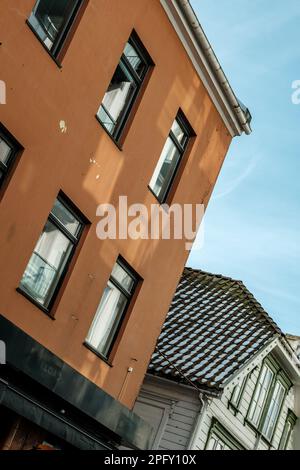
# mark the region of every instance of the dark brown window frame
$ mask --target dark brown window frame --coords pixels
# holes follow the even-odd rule
[[[114,263],[113,267],[118,263],[134,280],[134,285],[131,294],[130,294],[122,287],[118,281],[113,278],[112,274],[112,270],[105,287],[109,281],[126,297],[127,301],[126,305],[122,314],[118,322],[115,332],[111,335],[110,344],[109,348],[106,355],[103,354],[94,347],[86,340],[82,343],[90,350],[102,360],[112,367],[112,361],[118,345],[122,332],[125,328],[127,321],[129,317],[129,314],[132,309],[138,294],[143,280],[142,278],[135,270],[125,259],[122,255],[119,255]],[[101,303],[102,295],[100,301]],[[96,317],[94,315],[93,319]]]
[[[153,69],[155,65],[151,57],[135,30],[133,29],[128,39],[125,44],[129,43],[136,49],[146,66],[144,71],[142,77],[139,77],[127,59],[123,52],[116,68],[114,74],[120,64],[127,69],[134,79],[136,87],[135,91],[129,102],[122,111],[122,115],[119,122],[117,124],[114,132],[110,132],[102,122],[97,113],[102,105],[104,95],[103,97],[98,110],[95,116],[101,126],[117,146],[121,150],[130,125],[132,122],[143,94],[148,83]],[[105,96],[106,90],[104,94]]]
[[[57,40],[56,50],[54,52],[47,47],[33,26],[27,18],[26,23],[30,29],[36,37],[44,49],[49,55],[60,69],[62,67],[61,63],[65,55],[66,51],[69,46],[82,16],[89,1],[90,0],[77,0],[77,4],[70,18],[67,20],[62,33],[59,36]]]
[[[24,149],[24,148],[0,121],[0,136],[7,144],[11,149],[11,154],[9,158],[8,165],[5,165],[0,162],[0,169],[4,172],[4,177],[0,181],[0,202],[4,194],[11,179],[19,159],[20,155]]]
[[[186,139],[184,146],[181,145],[177,140],[171,128],[165,142],[166,143],[167,139],[170,138],[177,149],[179,151],[180,157],[174,170],[171,178],[167,186],[167,189],[163,195],[163,197],[161,197],[155,193],[152,187],[148,183],[148,189],[159,203],[161,205],[168,204],[174,195],[182,173],[186,157],[188,156],[193,142],[196,137],[196,134],[182,110],[180,107],[173,122],[177,121],[180,126],[185,131]]]
[[[47,307],[43,305],[21,287],[19,285],[15,290],[22,295],[34,305],[49,316],[50,318],[55,319],[54,315],[59,301],[61,297],[63,286],[66,284],[67,278],[74,266],[74,263],[77,258],[79,249],[81,248],[84,237],[84,234],[90,225],[89,221],[71,200],[63,191],[60,190],[55,200],[60,201],[67,210],[75,216],[81,225],[80,231],[78,233],[77,238],[72,236],[58,220],[51,214],[54,203],[52,206],[45,223],[49,220],[71,241],[73,245],[67,261],[62,271],[57,284],[52,294],[51,299]],[[22,273],[25,273],[28,264],[33,251],[32,252]],[[41,232],[42,233],[44,226]]]

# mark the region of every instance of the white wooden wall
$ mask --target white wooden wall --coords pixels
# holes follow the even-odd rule
[[[217,419],[233,437],[247,449],[268,450],[269,446],[262,440],[257,440],[255,432],[244,422],[261,367],[261,363],[253,370],[248,378],[239,407],[239,412],[235,415],[233,411],[228,405],[232,391],[232,386],[226,389],[221,398],[210,398],[205,412],[200,416],[201,406],[197,391],[191,388],[176,384],[168,380],[164,380],[150,375],[146,377],[133,411],[154,426],[155,431],[155,438],[153,449],[170,450],[185,450],[191,445],[192,449],[201,450],[205,448],[213,418]],[[278,449],[289,408],[294,410],[294,390],[292,387],[286,399],[280,414],[272,444],[272,449]],[[290,440],[289,448],[293,449],[293,439]]]
[[[200,450],[204,449],[207,440],[213,417],[215,417],[227,430],[230,433],[246,448],[253,448],[255,439],[254,432],[244,425],[244,418],[247,412],[247,407],[250,401],[258,375],[259,370],[255,370],[249,379],[244,391],[244,396],[240,404],[241,413],[239,413],[235,416],[232,411],[228,407],[228,402],[231,396],[232,389],[227,389],[223,394],[222,399],[213,399],[209,400],[209,405],[202,422],[201,428],[193,444],[193,448]]]
[[[239,411],[235,416],[233,411],[227,406],[232,392],[232,387],[225,390],[221,399],[211,399],[202,421],[201,429],[198,429],[196,437],[193,443],[193,449],[204,450],[213,417],[217,419],[226,429],[233,436],[247,449],[252,449],[256,448],[260,450],[270,448],[261,439],[258,443],[256,440],[255,432],[244,422],[259,373],[261,364],[253,370],[247,381],[239,407]],[[286,399],[280,415],[271,448],[278,449],[286,418],[288,409],[294,409],[294,392],[292,388]],[[292,441],[288,447],[292,448]]]
[[[163,381],[155,377],[147,376],[146,377],[133,411],[154,426],[156,436],[152,449],[171,450],[183,450],[187,448],[198,416],[200,412],[201,407],[197,391],[183,386],[178,385],[170,381]]]
[[[217,419],[234,438],[247,449],[266,449],[270,447],[262,440],[257,440],[255,432],[244,422],[260,371],[261,363],[250,373],[239,406],[239,410],[236,416],[228,404],[232,391],[232,387],[228,387],[223,393],[222,398],[210,398],[205,412],[200,415],[201,405],[197,391],[192,388],[179,385],[171,381],[148,375],[146,377],[133,411],[151,424],[155,430],[155,438],[153,449],[170,450],[185,450],[191,445],[192,449],[201,450],[205,448],[213,418]],[[272,444],[272,449],[278,449],[285,422],[287,416],[288,408],[294,410],[294,390],[292,387],[286,399],[280,414]],[[290,440],[289,448],[293,449],[293,439]]]

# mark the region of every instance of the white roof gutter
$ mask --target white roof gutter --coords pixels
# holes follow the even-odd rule
[[[252,131],[250,126],[251,116],[249,111],[237,98],[205,34],[193,9],[188,0],[160,0],[167,14],[198,72],[213,101],[221,115],[232,136],[241,135],[244,131],[248,136]]]

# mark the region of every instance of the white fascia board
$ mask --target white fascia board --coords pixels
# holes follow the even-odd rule
[[[215,77],[213,72],[208,62],[199,46],[196,42],[189,26],[178,6],[175,0],[160,0],[160,2],[193,64],[193,65],[217,110],[222,118],[225,125],[231,136],[234,137],[243,133],[242,129],[227,99]]]
[[[279,362],[283,368],[288,374],[290,378],[295,385],[300,385],[300,372],[299,365],[300,367],[299,359],[294,354],[293,358],[287,351],[279,339],[273,351],[274,356]]]
[[[230,377],[223,387],[223,390],[232,389],[242,381],[256,366],[260,364],[267,355],[276,347],[279,342],[279,338],[277,337],[271,340],[264,348],[256,353],[251,360],[250,360],[240,369]]]
[[[235,385],[239,384],[257,365],[261,363],[266,356],[271,352],[281,365],[283,369],[288,375],[292,381],[294,385],[300,385],[300,376],[299,361],[291,357],[282,345],[281,340],[279,336],[277,336],[260,351],[241,369],[234,374],[224,385],[223,390],[229,389],[233,389]]]

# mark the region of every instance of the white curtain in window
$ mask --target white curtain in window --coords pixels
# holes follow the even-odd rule
[[[105,354],[107,342],[118,315],[121,292],[109,281],[107,286],[104,292],[87,337],[87,342],[101,353]]]

